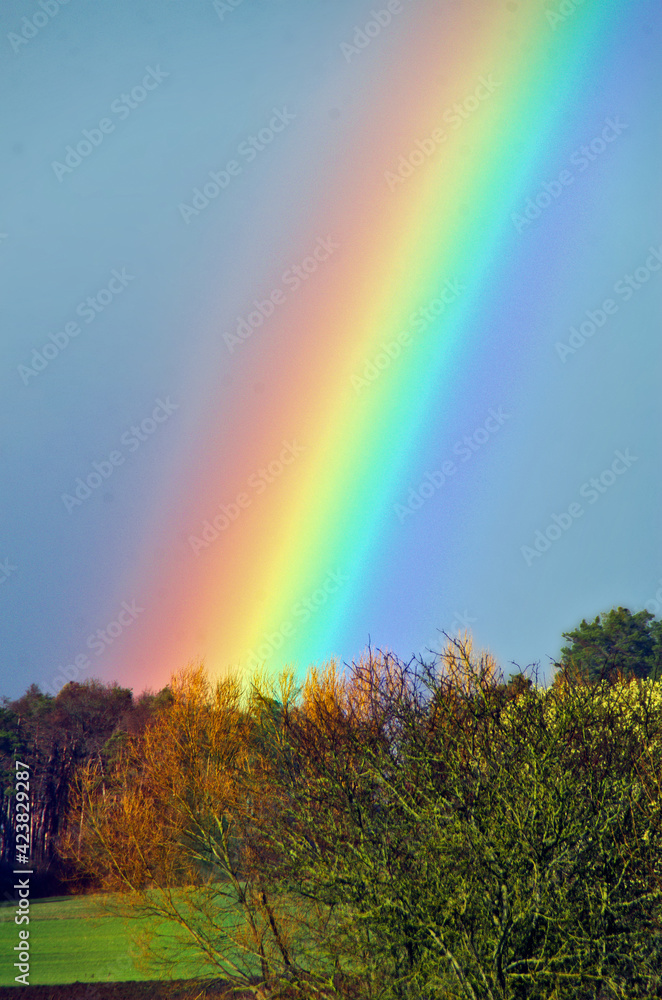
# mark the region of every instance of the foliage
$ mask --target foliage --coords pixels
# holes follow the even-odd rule
[[[349,684],[362,698],[334,697],[334,684],[322,677],[309,713],[293,713],[287,730],[302,762],[295,801],[281,834],[279,876],[288,889],[348,913],[342,951],[360,953],[365,997],[551,998],[612,996],[647,997],[660,987],[662,966],[659,931],[662,831],[659,794],[661,713],[645,692],[628,694],[647,719],[647,733],[632,728],[625,707],[597,688],[544,692],[523,685],[519,697],[509,697],[488,656],[474,662],[467,642],[447,649],[441,664],[403,664],[391,657],[354,666]]]
[[[4,700],[0,709],[0,862],[8,869],[14,868],[14,760],[20,759],[29,763],[31,771],[31,863],[43,888],[49,875],[76,879],[76,866],[63,867],[59,845],[65,836],[76,836],[80,822],[80,815],[71,808],[71,788],[77,768],[94,759],[102,772],[112,768],[115,754],[128,733],[141,731],[149,718],[168,703],[167,690],[157,695],[146,694],[134,701],[130,690],[90,680],[83,683],[69,683],[55,697],[42,693],[35,684],[20,698],[14,701]]]
[[[173,700],[169,710],[156,717],[141,735],[127,742],[111,778],[102,775],[93,762],[80,773],[78,799],[87,819],[83,857],[89,872],[107,888],[125,892],[133,913],[169,921],[180,930],[175,945],[166,939],[143,934],[142,947],[165,974],[184,955],[198,956],[210,976],[220,977],[258,996],[274,995],[281,986],[295,992],[307,976],[305,962],[295,960],[295,939],[302,924],[311,923],[310,906],[303,914],[297,900],[273,894],[252,832],[273,820],[278,812],[278,791],[268,783],[277,771],[266,735],[278,719],[278,705],[256,689],[246,703],[239,681],[230,678],[211,684],[200,667],[185,670],[171,681]],[[261,976],[261,985],[255,985],[255,975]],[[305,943],[299,950],[300,959],[305,953]]]
[[[562,636],[571,643],[561,650],[561,659],[557,666],[561,675],[593,681],[613,678],[617,676],[645,678],[662,681],[662,621],[656,620],[654,615],[645,610],[633,614],[626,608],[619,607],[597,617],[590,623],[585,620],[574,630]]]
[[[521,674],[506,685],[490,656],[476,656],[468,640],[453,642],[430,664],[372,652],[342,673],[335,664],[309,672],[299,692],[288,675],[277,685],[259,681],[246,689],[234,678],[210,685],[201,669],[187,671],[172,682],[174,704],[127,747],[113,782],[102,792],[93,767],[81,783],[88,821],[85,848],[91,866],[106,873],[107,885],[127,889],[140,911],[172,920],[214,973],[246,989],[257,970],[256,996],[359,997],[363,1000],[548,1000],[651,997],[662,991],[662,805],[662,701],[658,684],[640,681],[540,687]]]
[[[56,852],[86,882],[119,894],[128,913],[140,916],[142,955],[166,977],[182,961],[257,997],[332,1000],[639,1000],[662,994],[662,687],[659,681],[660,622],[620,607],[570,632],[551,687],[522,672],[505,681],[492,657],[474,652],[469,636],[452,641],[429,661],[402,661],[394,654],[372,651],[343,670],[335,662],[309,670],[299,687],[293,676],[209,679],[201,665],[183,670],[162,693],[134,700],[129,690],[94,683],[68,685],[54,700],[33,686],[22,699],[0,707],[0,763],[3,769],[5,849],[10,840],[12,761],[19,752],[33,761],[33,835],[43,864]]]

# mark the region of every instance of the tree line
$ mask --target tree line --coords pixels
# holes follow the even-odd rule
[[[130,691],[93,682],[69,686],[50,700],[35,690],[3,708],[2,761],[31,754],[40,789],[32,808],[43,859],[52,864],[53,852],[76,883],[119,893],[130,911],[168,922],[174,933],[144,937],[145,952],[165,970],[188,952],[208,977],[221,977],[257,996],[368,1000],[476,1000],[649,997],[662,993],[662,698],[659,624],[649,613],[618,608],[566,634],[553,683],[544,688],[527,672],[505,679],[490,656],[474,654],[470,640],[452,640],[427,659],[406,662],[389,653],[369,653],[342,671],[333,663],[304,677],[209,680],[202,666],[182,671],[162,693],[133,700]],[[12,800],[4,790],[3,831],[8,830]]]
[[[134,700],[132,690],[91,680],[84,683],[69,682],[55,697],[44,693],[34,683],[18,700],[3,699],[0,705],[0,867],[4,875],[15,867],[14,760],[22,760],[31,766],[31,863],[34,870],[33,889],[39,893],[84,888],[84,882],[77,867],[61,855],[62,837],[80,827],[79,817],[71,810],[75,775],[80,768],[94,760],[103,773],[111,772],[120,748],[126,740],[142,732],[150,719],[168,702],[170,696],[167,688],[158,694],[144,694]]]

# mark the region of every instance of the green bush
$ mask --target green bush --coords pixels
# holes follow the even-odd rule
[[[354,666],[341,684],[332,672],[312,678],[303,706],[291,706],[284,715],[284,734],[273,740],[285,750],[279,775],[289,762],[288,803],[275,826],[262,834],[272,845],[274,883],[303,898],[323,902],[336,916],[335,937],[318,943],[344,970],[360,976],[365,998],[547,998],[650,997],[659,994],[662,983],[662,938],[660,934],[662,855],[660,776],[662,772],[662,699],[658,686],[649,682],[558,686],[548,691],[526,683],[507,687],[487,656],[475,661],[467,644],[455,643],[435,664],[404,664],[392,656],[372,658]]]

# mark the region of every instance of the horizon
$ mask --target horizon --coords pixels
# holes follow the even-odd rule
[[[613,607],[662,610],[659,440],[662,207],[658,193],[661,17],[652,0],[559,10],[542,0],[484,10],[480,4],[300,0],[84,5],[34,6],[7,0],[0,10],[6,125],[1,141],[7,197],[0,219],[0,275],[5,282],[0,509],[0,687],[16,698],[33,682],[43,690],[69,674],[159,691],[173,671],[202,658],[212,674],[337,660],[349,663],[371,644],[415,657],[441,632],[467,629],[503,668],[536,664],[547,677],[567,631]]]

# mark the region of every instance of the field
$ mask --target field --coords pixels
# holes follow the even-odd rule
[[[30,986],[72,983],[99,983],[129,981],[144,981],[158,977],[158,973],[145,971],[136,960],[135,937],[141,921],[129,922],[104,910],[99,895],[65,897],[36,901],[30,906]],[[18,942],[18,928],[14,921],[14,910],[7,906],[0,911],[0,950],[3,955],[9,956]],[[0,968],[0,987],[12,986],[11,996],[18,996],[22,989],[13,981],[17,971],[10,967],[11,962],[3,962]],[[195,975],[197,970],[181,962],[172,978],[187,979]],[[87,995],[92,1000],[92,994],[88,990]]]

